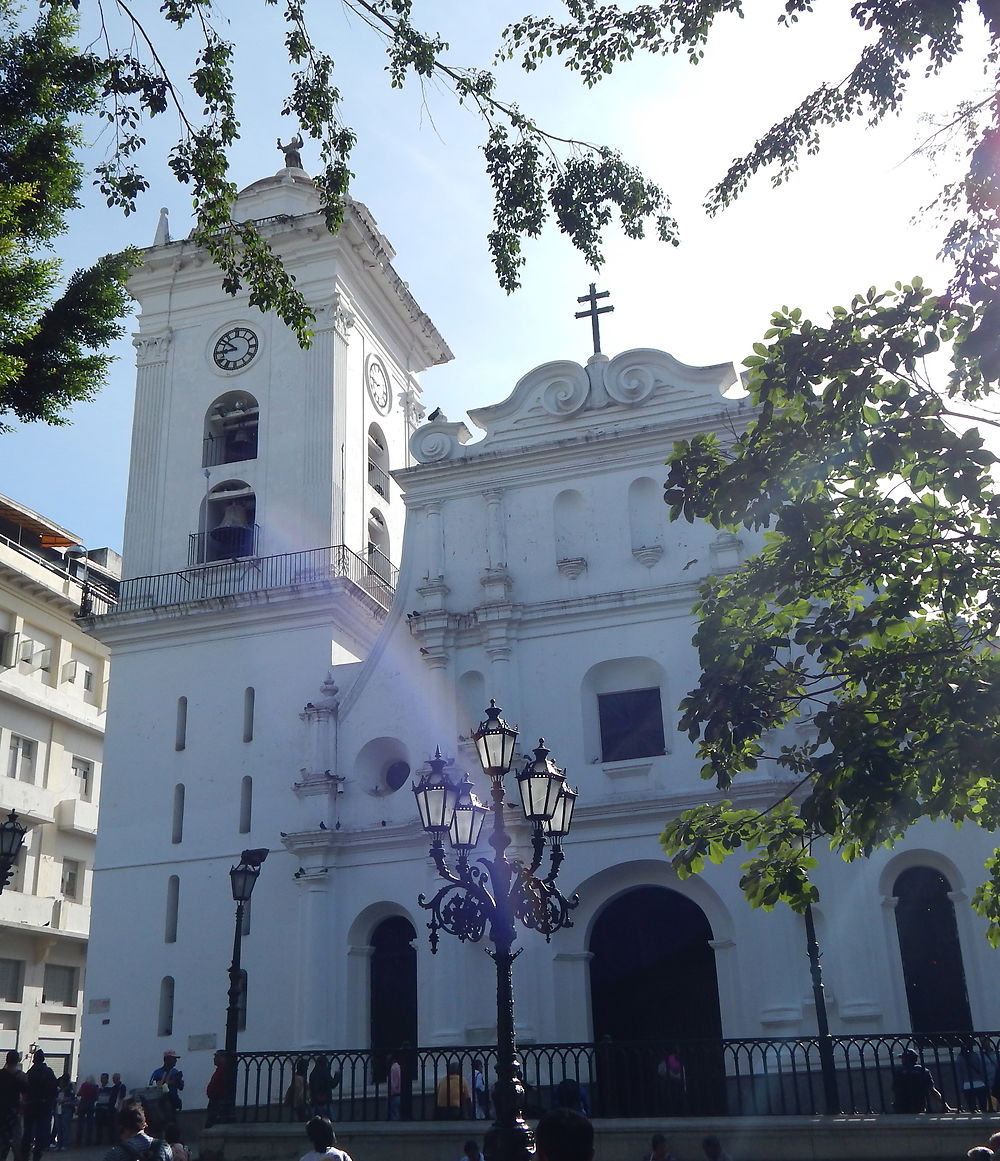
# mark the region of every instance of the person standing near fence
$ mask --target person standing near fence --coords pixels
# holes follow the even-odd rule
[[[387,1107],[388,1121],[399,1121],[401,1112],[402,1074],[400,1062],[394,1054],[390,1053],[387,1057],[387,1084],[388,1102]]]
[[[50,1145],[52,1125],[58,1088],[58,1082],[53,1071],[45,1062],[45,1053],[39,1049],[34,1052],[34,1062],[26,1074],[26,1088],[24,1108],[24,1129],[23,1150],[25,1161],[38,1161]]]
[[[229,1055],[222,1049],[215,1051],[213,1059],[214,1071],[206,1087],[207,1102],[205,1128],[209,1128],[221,1121],[226,1112],[230,1097]]]
[[[444,1120],[455,1120],[467,1118],[471,1115],[471,1098],[469,1088],[461,1075],[460,1066],[456,1059],[448,1063],[446,1076],[436,1086],[435,1119]]]
[[[487,1118],[489,1110],[489,1095],[483,1071],[483,1064],[481,1060],[477,1059],[472,1061],[472,1091],[473,1113],[474,1119],[483,1120]]]
[[[997,1068],[997,1061],[993,1053],[969,1041],[964,1044],[957,1059],[957,1073],[962,1092],[962,1107],[967,1111],[989,1111],[993,1105],[992,1089]]]
[[[12,1149],[14,1161],[21,1161],[22,1155],[21,1147],[23,1134],[22,1113],[23,1100],[27,1085],[26,1077],[20,1066],[21,1055],[14,1049],[6,1053],[5,1067],[0,1072],[0,1149],[2,1158],[6,1161],[8,1151]]]
[[[334,1090],[339,1086],[341,1076],[339,1068],[332,1075],[328,1059],[324,1054],[316,1057],[308,1081],[309,1097],[312,1114],[334,1121],[333,1104]]]
[[[901,1053],[901,1064],[894,1072],[892,1085],[893,1097],[893,1111],[897,1113],[913,1114],[930,1112],[931,1098],[936,1099],[945,1112],[955,1111],[949,1107],[938,1089],[930,1072],[920,1064],[918,1054],[910,1048]]]

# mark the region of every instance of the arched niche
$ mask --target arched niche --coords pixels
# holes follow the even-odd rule
[[[387,440],[380,426],[374,422],[369,425],[367,440],[367,475],[368,483],[378,495],[388,501],[390,497],[389,482],[389,474],[390,467]]]
[[[369,568],[379,577],[388,583],[391,579],[390,538],[385,518],[379,508],[372,508],[369,513],[367,524],[367,561]]]
[[[470,670],[462,673],[457,682],[458,733],[468,738],[483,719],[485,710],[488,703],[484,676],[479,670]]]
[[[256,459],[258,453],[259,406],[255,397],[245,391],[230,391],[216,398],[205,413],[203,433],[203,467],[210,467],[218,465]]]
[[[628,494],[628,515],[631,551],[634,557],[649,568],[663,555],[663,530],[667,515],[663,497],[663,485],[650,477],[639,477],[630,484]]]
[[[570,561],[586,561],[587,527],[585,502],[580,492],[574,489],[567,489],[560,492],[555,498],[553,505],[554,548],[556,564],[565,567]]]
[[[190,559],[191,564],[237,559],[255,555],[257,548],[256,499],[253,488],[242,480],[230,479],[215,485],[202,500],[199,521],[199,531],[191,536]]]

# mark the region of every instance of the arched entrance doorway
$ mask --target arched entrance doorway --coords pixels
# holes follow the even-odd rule
[[[599,915],[590,934],[591,1002],[604,1116],[716,1112],[725,1098],[720,1047],[721,1019],[711,927],[702,909],[689,898],[664,887],[647,886],[634,889],[615,899]],[[684,1077],[679,1077],[670,1056],[680,1058]]]
[[[972,1025],[963,962],[953,904],[949,896],[951,886],[943,874],[928,866],[916,866],[903,871],[896,879],[892,892],[897,898],[895,914],[906,994],[912,1030],[915,1034],[971,1031]]]
[[[404,1080],[402,1096],[404,1118],[409,1116],[409,1089],[414,1073],[415,1050],[417,1045],[417,954],[413,944],[417,934],[413,926],[404,916],[393,916],[379,923],[371,936],[372,952],[370,963],[370,1040],[377,1079],[384,1081],[386,1056],[391,1052],[400,1059]]]

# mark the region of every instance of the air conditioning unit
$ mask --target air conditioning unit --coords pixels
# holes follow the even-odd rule
[[[81,663],[74,658],[63,665],[62,680],[68,683],[76,683]]]
[[[0,631],[0,668],[13,668],[19,660],[19,634],[9,631]]]
[[[18,658],[21,662],[31,662],[33,656],[35,651],[35,642],[30,639],[25,639],[20,642]]]
[[[45,671],[49,671],[51,667],[52,651],[50,648],[43,648],[33,655],[32,661],[36,668]]]

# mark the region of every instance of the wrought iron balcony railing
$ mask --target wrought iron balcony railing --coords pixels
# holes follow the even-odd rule
[[[343,545],[263,557],[253,556],[204,564],[173,572],[132,578],[122,582],[115,611],[119,612],[178,604],[202,599],[304,585],[339,578],[346,578],[387,609],[391,603],[399,571],[386,561],[369,563]]]
[[[374,461],[369,459],[367,465],[367,475],[368,483],[377,494],[389,502],[390,498],[389,478],[385,471]]]
[[[214,563],[232,561],[255,556],[259,537],[259,524],[223,526],[208,531],[189,534],[188,562],[191,566]]]

